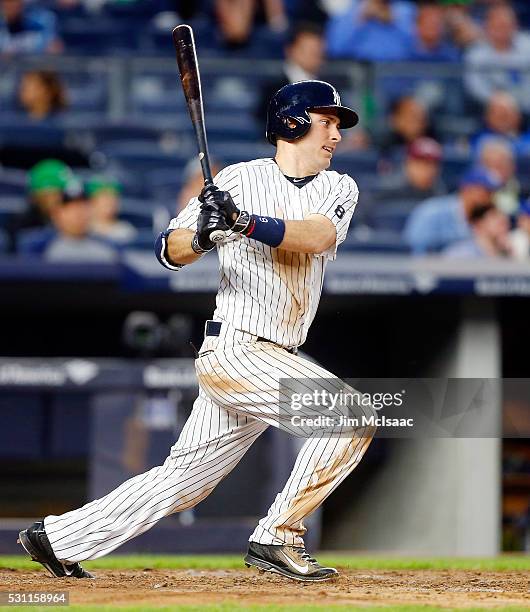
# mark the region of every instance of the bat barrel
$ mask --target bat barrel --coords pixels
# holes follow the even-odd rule
[[[205,126],[203,102],[200,75],[193,32],[192,28],[186,24],[181,24],[174,28],[173,36],[181,82],[198,144],[199,155],[198,155],[206,185],[213,184]]]

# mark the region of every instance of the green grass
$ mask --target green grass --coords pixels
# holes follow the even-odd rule
[[[358,556],[322,553],[317,556],[321,563],[345,569],[360,570],[423,570],[427,569],[440,570],[447,570],[518,571],[530,571],[530,556],[516,555],[507,555],[491,558],[439,558],[371,556]],[[176,556],[142,555],[113,555],[93,561],[84,562],[83,566],[88,569],[141,570],[146,568],[161,569],[240,569],[244,568],[242,555],[182,555]],[[11,569],[33,570],[40,567],[26,556],[0,556],[0,569],[13,568]]]

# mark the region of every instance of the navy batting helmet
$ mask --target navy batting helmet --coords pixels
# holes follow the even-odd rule
[[[271,144],[276,145],[277,137],[293,140],[300,138],[308,132],[311,124],[311,119],[308,111],[321,111],[336,115],[340,120],[340,128],[350,128],[358,124],[358,115],[352,109],[342,106],[339,94],[335,88],[328,83],[317,80],[306,80],[284,86],[274,94],[269,103],[266,130],[266,137]],[[294,127],[290,127],[290,123],[295,123]]]

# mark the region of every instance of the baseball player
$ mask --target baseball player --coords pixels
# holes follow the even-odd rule
[[[165,516],[193,507],[208,495],[221,480],[226,477],[261,433],[270,425],[290,427],[288,415],[279,410],[280,394],[289,393],[291,381],[318,379],[330,392],[345,384],[323,368],[297,355],[297,349],[305,340],[318,306],[327,261],[335,258],[337,247],[344,239],[358,199],[357,185],[349,176],[326,170],[341,139],[340,130],[353,127],[359,121],[355,111],[341,105],[339,93],[328,83],[312,80],[286,85],[271,98],[265,135],[277,148],[275,159],[261,159],[229,166],[216,175],[215,186],[207,188],[173,219],[154,245],[159,261],[170,270],[179,270],[215,248],[209,234],[218,229],[227,233],[223,242],[217,245],[221,276],[215,312],[205,327],[205,337],[195,364],[200,390],[189,418],[164,464],[129,480],[104,497],[59,516],[49,516],[20,533],[19,540],[28,553],[56,576],[91,577],[78,562],[103,556],[149,528]],[[288,481],[250,537],[245,564],[302,581],[322,581],[338,576],[335,568],[323,567],[304,550],[304,518],[314,511],[359,463],[374,434],[374,427],[337,427],[330,433],[317,428],[309,429]],[[374,414],[371,407],[362,408],[367,417]]]

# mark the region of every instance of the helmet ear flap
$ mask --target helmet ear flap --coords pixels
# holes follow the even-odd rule
[[[310,127],[311,123],[311,118],[306,109],[300,109],[300,114],[295,116],[291,115],[279,115],[279,120],[284,128],[277,134],[288,140],[295,140],[300,138],[306,134]]]
[[[282,122],[287,129],[294,130],[298,127],[298,123],[293,117],[287,116],[282,116],[281,119]]]

